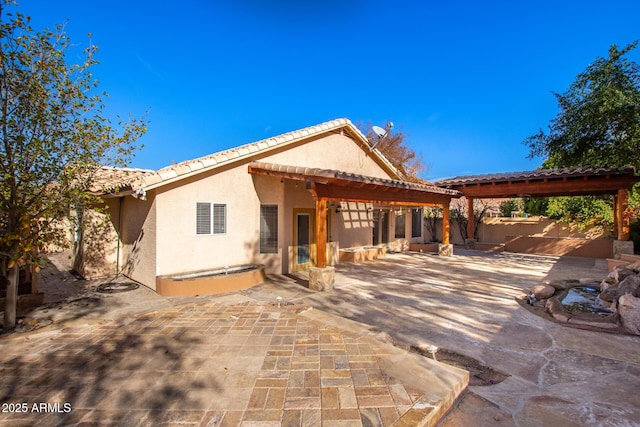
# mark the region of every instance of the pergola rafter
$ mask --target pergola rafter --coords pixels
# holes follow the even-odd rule
[[[432,185],[407,182],[360,175],[329,169],[309,168],[260,162],[254,162],[249,165],[248,172],[252,174],[272,176],[280,178],[305,182],[305,187],[312,195],[316,203],[316,223],[317,267],[326,267],[326,214],[327,202],[332,201],[358,202],[387,205],[416,206],[439,206],[443,208],[443,217],[448,224],[450,198],[461,196],[458,191],[439,187]],[[449,244],[449,229],[444,226],[442,240],[444,244]]]
[[[618,240],[629,241],[629,218],[626,212],[628,204],[628,194],[633,185],[640,180],[640,176],[635,175],[635,169],[632,165],[620,169],[606,168],[570,168],[509,173],[457,177],[436,182],[436,185],[446,188],[458,190],[468,199],[468,213],[469,217],[467,235],[474,236],[473,199],[478,198],[544,197],[559,196],[614,195],[614,234],[617,234]]]

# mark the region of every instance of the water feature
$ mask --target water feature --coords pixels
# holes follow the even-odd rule
[[[566,311],[573,313],[590,313],[605,316],[612,314],[614,312],[604,305],[598,297],[600,293],[599,289],[591,286],[585,286],[570,288],[564,297],[561,302]]]

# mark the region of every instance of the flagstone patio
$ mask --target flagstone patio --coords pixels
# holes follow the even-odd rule
[[[523,289],[546,279],[597,278],[607,274],[605,261],[457,250],[451,258],[415,253],[391,254],[384,259],[357,264],[344,263],[337,267],[335,288],[327,293],[307,290],[304,276],[271,276],[266,283],[240,292],[214,297],[162,297],[143,287],[134,291],[110,295],[96,294],[95,283],[72,279],[61,264],[43,282],[64,299],[27,314],[33,319],[50,318],[51,325],[33,332],[0,336],[0,402],[8,405],[0,415],[0,425],[79,425],[100,422],[117,425],[344,425],[434,425],[466,385],[466,373],[405,350],[433,345],[468,357],[509,375],[501,384],[471,387],[440,425],[444,427],[479,425],[629,426],[640,423],[637,394],[640,389],[640,337],[572,329],[543,319],[522,308],[514,299],[525,293]],[[27,403],[28,412],[17,413],[10,403]]]

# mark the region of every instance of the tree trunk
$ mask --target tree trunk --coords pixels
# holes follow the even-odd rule
[[[10,268],[7,277],[6,297],[4,315],[4,321],[3,326],[4,332],[15,328],[16,322],[17,301],[18,293],[19,268],[17,263],[12,267]]]

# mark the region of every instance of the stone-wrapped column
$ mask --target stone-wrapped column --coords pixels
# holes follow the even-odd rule
[[[439,245],[438,251],[440,256],[451,256],[453,253],[453,245],[450,244],[450,222],[449,224],[450,216],[450,209],[448,204],[443,205],[443,234],[442,243],[443,244]]]

